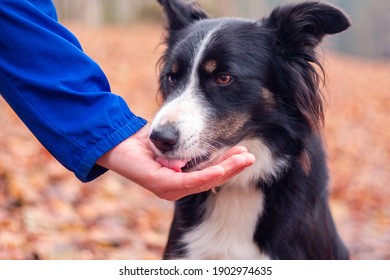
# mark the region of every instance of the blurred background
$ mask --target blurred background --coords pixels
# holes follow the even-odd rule
[[[0,98],[0,259],[160,259],[166,240],[172,215],[173,203],[161,200],[129,181],[111,172],[90,183],[82,184],[68,171],[52,158],[11,110],[4,100]],[[386,0],[366,1],[333,0],[328,2],[343,8],[350,17],[354,26],[345,32],[327,39],[319,50],[327,72],[327,102],[325,134],[331,179],[330,186],[331,207],[339,231],[354,259],[390,259],[390,167],[390,21],[387,14],[390,9],[390,2]],[[77,36],[86,51],[104,70],[110,81],[113,92],[122,95],[135,113],[151,121],[158,108],[157,99],[157,84],[158,70],[156,63],[164,49],[161,45],[164,24],[160,8],[154,0],[54,0],[60,21]],[[200,0],[201,5],[214,17],[231,16],[257,19],[266,16],[278,4],[297,1],[268,0]]]
[[[348,0],[326,0],[322,2],[327,2],[337,6],[345,10],[352,20],[354,26],[341,36],[333,40],[332,48],[345,53],[373,58],[381,58],[390,56],[390,28],[388,16],[390,5],[389,1],[385,0],[377,0],[374,2],[359,0],[352,1]],[[119,24],[124,25],[142,21],[149,21],[157,22],[161,21],[161,11],[155,0],[54,0],[57,7],[60,19],[67,20],[71,20],[90,25]],[[284,3],[303,2],[295,0],[225,0],[221,1],[211,0],[200,0],[198,1],[207,12],[214,17],[224,17],[228,16],[255,19],[261,18],[267,15],[276,6]]]

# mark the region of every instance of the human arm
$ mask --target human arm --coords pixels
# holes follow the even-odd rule
[[[57,21],[54,6],[50,0],[1,0],[0,12],[0,91],[2,96],[26,125],[51,154],[83,182],[90,181],[104,173],[107,169],[96,164],[97,159],[136,132],[145,125],[146,121],[132,113],[122,98],[110,92],[110,87],[105,75],[98,65],[84,53],[76,37]]]

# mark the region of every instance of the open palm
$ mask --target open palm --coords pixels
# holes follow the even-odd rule
[[[205,191],[222,184],[254,163],[255,159],[253,155],[247,152],[245,147],[236,146],[228,151],[218,160],[216,164],[202,170],[186,173],[177,172],[165,167],[155,161],[153,152],[150,147],[149,138],[149,127],[146,126],[129,138],[118,145],[99,159],[98,164],[103,166],[129,179],[147,189],[162,199],[171,200],[177,200],[188,195]]]

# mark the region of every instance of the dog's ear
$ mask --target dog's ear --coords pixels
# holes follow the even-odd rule
[[[262,24],[274,34],[274,45],[273,49],[284,61],[284,66],[287,72],[284,79],[288,76],[288,93],[284,98],[293,99],[299,112],[303,115],[312,128],[318,131],[324,120],[322,95],[318,89],[321,78],[317,72],[313,64],[316,64],[323,73],[322,66],[316,57],[315,48],[321,41],[325,35],[338,33],[343,31],[349,27],[350,23],[346,15],[338,9],[329,5],[317,2],[305,2],[299,4],[283,6],[275,9],[268,18],[264,19]],[[296,91],[291,91],[292,87]]]
[[[349,27],[350,23],[346,15],[338,9],[330,5],[317,2],[305,2],[300,4],[283,6],[274,9],[269,17],[262,22],[265,26],[276,32],[277,39],[281,49],[282,54],[290,57],[301,53],[305,50],[312,49],[320,43],[324,35],[338,33],[343,31]]]
[[[182,2],[186,0],[156,0],[160,3],[164,10],[168,20],[168,30],[172,32],[173,31],[177,31],[182,29],[191,23],[195,21],[208,18],[207,14],[205,13],[197,2],[190,2],[188,3]]]

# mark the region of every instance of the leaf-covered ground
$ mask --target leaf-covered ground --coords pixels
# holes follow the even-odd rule
[[[0,259],[160,259],[167,236],[172,212],[172,203],[160,200],[136,185],[110,172],[89,184],[82,184],[52,158],[18,119],[1,98],[0,100]],[[390,127],[390,62],[371,61],[332,54],[327,54],[326,65],[328,76],[328,100],[325,134],[332,180],[330,186],[332,211],[341,235],[355,259],[390,259],[390,187]],[[161,26],[149,24],[121,27],[91,27],[68,24],[69,28],[77,35],[84,47],[85,51],[99,63],[109,78],[113,91],[123,96],[134,112],[151,120],[156,110],[157,76],[158,69],[156,63],[162,50],[158,45],[161,41]]]

